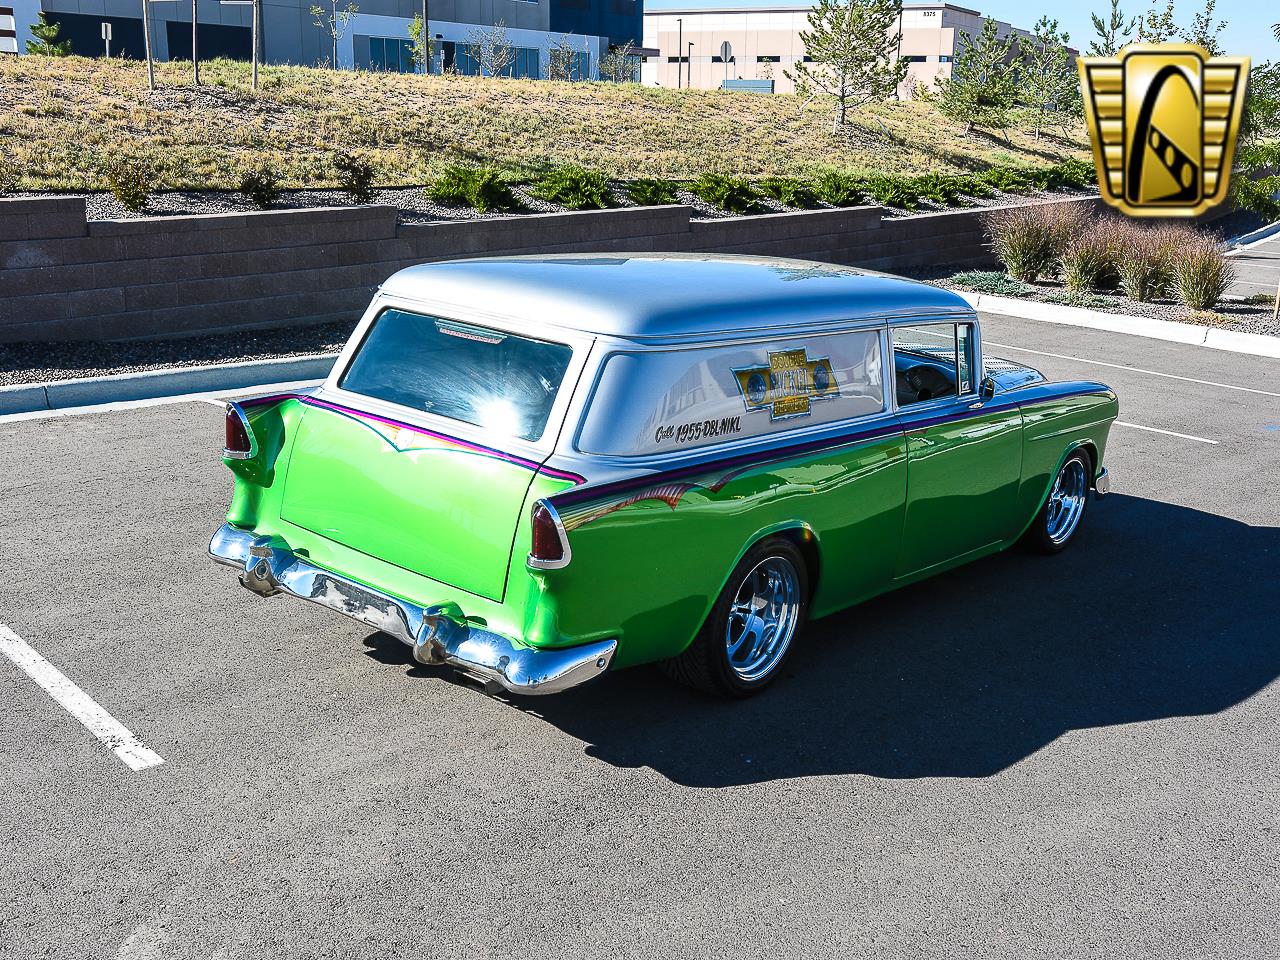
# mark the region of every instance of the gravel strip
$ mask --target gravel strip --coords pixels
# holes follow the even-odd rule
[[[209,365],[337,352],[345,343],[359,318],[350,321],[305,327],[239,332],[177,339],[116,342],[35,342],[0,345],[0,385],[37,383],[162,369]]]

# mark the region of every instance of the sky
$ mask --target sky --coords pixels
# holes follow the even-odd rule
[[[1070,33],[1072,46],[1085,50],[1094,35],[1090,17],[1091,12],[1109,13],[1111,0],[1040,0],[955,0],[956,4],[1029,30],[1042,14],[1059,20],[1060,28]],[[1275,40],[1269,25],[1280,20],[1280,5],[1274,0],[1218,0],[1215,17],[1228,24],[1222,34],[1224,51],[1230,55],[1249,55],[1257,62],[1280,59],[1280,43]],[[806,0],[645,0],[645,10],[711,7],[731,9],[758,6],[780,6],[804,3]],[[1203,7],[1203,0],[1176,0],[1175,16],[1180,25],[1186,25]],[[1124,0],[1120,8],[1130,17],[1148,9],[1152,0]]]

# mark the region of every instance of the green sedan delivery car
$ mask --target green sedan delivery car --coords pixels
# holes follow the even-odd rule
[[[811,262],[740,257],[652,254],[477,259],[424,265],[400,271],[381,287],[327,380],[316,389],[228,404],[224,459],[236,477],[230,510],[208,549],[215,560],[238,569],[243,585],[265,596],[284,593],[321,604],[404,641],[422,663],[451,665],[464,678],[528,695],[561,691],[615,668],[656,661],[682,682],[731,697],[755,693],[776,677],[807,621],[1021,542],[1050,554],[1063,548],[1079,529],[1091,491],[1106,493],[1105,445],[1118,409],[1115,393],[1097,382],[1049,382],[1033,369],[982,357],[979,319],[962,299],[939,288]]]

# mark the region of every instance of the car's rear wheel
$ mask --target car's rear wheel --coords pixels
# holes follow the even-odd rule
[[[1052,554],[1064,549],[1077,533],[1086,511],[1091,483],[1092,460],[1085,450],[1077,450],[1071,454],[1059,469],[1045,503],[1025,539],[1026,544],[1041,552]]]
[[[807,618],[809,591],[808,574],[802,553],[790,540],[772,537],[754,546],[736,567],[698,635],[684,653],[663,663],[663,669],[677,681],[712,694],[740,698],[756,694],[776,678]]]

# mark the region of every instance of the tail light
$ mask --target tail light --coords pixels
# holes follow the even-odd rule
[[[540,569],[558,569],[567,565],[572,557],[566,533],[559,517],[554,508],[546,500],[541,500],[534,504],[531,517],[531,548],[528,560],[529,566]]]
[[[257,442],[244,410],[237,403],[229,402],[226,407],[225,426],[225,445],[223,451],[223,458],[241,460],[250,459],[257,454]]]

